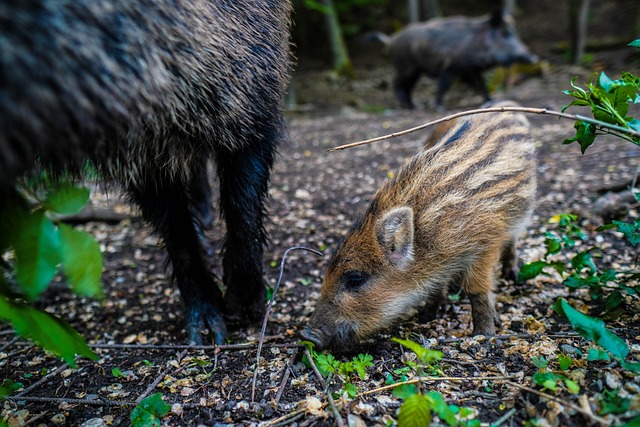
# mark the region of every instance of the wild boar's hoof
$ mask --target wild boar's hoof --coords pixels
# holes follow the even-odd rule
[[[203,331],[208,330],[210,336],[215,344],[219,345],[224,344],[227,337],[227,330],[225,322],[219,310],[216,305],[208,301],[202,300],[191,304],[186,307],[186,329],[189,342],[195,345],[203,345]]]
[[[254,287],[251,293],[240,287],[241,291],[233,292],[233,290],[239,288],[229,288],[225,297],[227,311],[225,317],[230,328],[240,328],[249,325],[260,323],[263,319],[266,312],[266,293],[264,283],[260,280],[259,285]]]

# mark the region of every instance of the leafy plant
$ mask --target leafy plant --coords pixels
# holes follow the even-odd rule
[[[562,372],[558,373],[553,371],[548,368],[548,361],[543,357],[533,356],[533,362],[539,370],[532,378],[535,383],[543,387],[543,390],[546,389],[556,392],[558,388],[558,384],[564,384],[569,391],[574,394],[579,393],[580,389],[579,385],[564,374],[574,361],[569,356],[561,354],[558,358],[558,363]]]
[[[130,416],[132,427],[138,427],[161,426],[161,419],[165,417],[171,408],[171,406],[163,401],[161,393],[156,393],[145,398],[135,407]]]
[[[597,121],[618,126],[622,131],[615,131],[596,124],[579,121],[575,122],[576,134],[573,138],[566,139],[563,143],[568,144],[578,142],[583,153],[594,141],[598,134],[612,134],[640,146],[640,137],[626,133],[623,129],[631,129],[635,131],[640,131],[640,121],[631,116],[627,116],[630,107],[629,103],[640,103],[640,77],[626,71],[622,73],[620,79],[613,80],[603,71],[598,74],[594,74],[585,89],[575,85],[576,78],[572,79],[571,84],[573,90],[566,90],[564,93],[575,98],[572,102],[562,108],[563,113],[568,107],[579,106],[590,107],[593,116]],[[640,44],[639,38],[628,45],[637,48]]]
[[[325,354],[316,352],[312,347],[310,352],[318,369],[322,375],[326,377],[332,374],[337,374],[343,381],[343,385],[340,394],[346,393],[351,398],[355,397],[357,393],[357,387],[353,384],[353,380],[356,374],[362,380],[366,380],[366,368],[373,366],[373,357],[368,354],[359,354],[350,361],[344,362],[339,361],[330,353]]]
[[[97,357],[89,348],[84,340],[67,322],[53,315],[33,308],[29,304],[44,291],[59,269],[64,272],[72,290],[80,296],[102,297],[100,279],[102,268],[102,255],[98,245],[89,234],[72,228],[59,220],[59,215],[74,213],[81,209],[89,198],[89,190],[62,184],[41,198],[38,194],[30,194],[30,198],[36,201],[32,208],[23,194],[15,192],[0,213],[0,254],[12,254],[13,262],[9,263],[0,257],[0,319],[11,322],[17,334],[31,340],[62,358],[73,367],[76,353],[92,359]],[[7,280],[7,276],[13,277],[12,284]]]
[[[431,391],[424,394],[416,384],[402,384],[394,389],[393,395],[403,400],[398,417],[398,427],[430,426],[433,412],[449,426],[479,426],[481,421],[473,419],[474,413],[471,409],[448,404],[440,393]],[[393,338],[394,341],[402,345],[415,353],[419,361],[416,372],[419,376],[423,376],[425,369],[432,372],[435,370],[433,364],[442,358],[442,352],[427,349],[413,341]]]
[[[567,318],[577,333],[589,340],[594,342],[612,356],[623,368],[633,372],[640,372],[640,362],[628,362],[625,360],[630,351],[629,347],[626,342],[608,329],[602,320],[585,315],[574,308],[565,300],[561,298],[556,301],[552,307],[557,313],[562,315]],[[608,360],[607,356],[603,356],[603,352],[590,352],[587,360]]]
[[[5,379],[0,386],[0,400],[6,397],[23,388],[25,386],[19,382],[15,382],[9,379]]]
[[[636,273],[619,272],[612,269],[600,270],[594,260],[594,255],[600,252],[599,247],[591,246],[574,254],[575,249],[579,242],[588,243],[588,235],[576,224],[577,216],[572,214],[561,214],[551,218],[549,222],[558,224],[556,231],[545,232],[545,244],[546,252],[542,259],[524,265],[519,272],[519,281],[525,281],[540,275],[549,275],[549,271],[555,271],[563,277],[563,284],[572,289],[587,288],[592,299],[596,300],[605,299],[605,308],[608,313],[614,313],[623,303],[623,294],[638,295],[637,285],[633,284],[640,278],[640,274]],[[620,226],[624,223],[617,222],[610,227],[605,226],[597,229],[601,231]],[[557,260],[559,254],[563,255],[569,261]]]

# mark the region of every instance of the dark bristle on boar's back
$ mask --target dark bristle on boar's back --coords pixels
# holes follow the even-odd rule
[[[288,80],[290,2],[286,0],[221,0],[176,2],[167,0],[7,0],[0,5],[0,208],[7,205],[17,178],[34,168],[36,161],[54,172],[78,169],[89,159],[104,178],[119,181],[147,220],[163,238],[186,309],[186,328],[189,341],[202,343],[201,330],[208,329],[216,343],[223,343],[228,331],[223,315],[233,323],[243,324],[259,320],[265,311],[265,294],[261,263],[265,235],[263,220],[269,175],[278,143],[284,138],[284,123],[281,102]],[[206,204],[206,162],[215,159],[220,185],[220,205],[227,229],[222,263],[227,291],[224,297],[209,269],[193,218],[199,207]]]
[[[498,320],[494,305],[495,268],[501,262],[503,279],[516,281],[516,242],[528,223],[533,209],[536,187],[535,144],[530,135],[528,121],[522,113],[498,112],[460,118],[443,132],[437,141],[430,141],[378,190],[364,216],[360,218],[334,253],[329,263],[314,314],[301,336],[322,348],[347,349],[359,341],[405,318],[416,309],[425,314],[435,312],[451,284],[458,283],[469,298],[472,306],[473,334],[495,335],[495,324]],[[515,106],[513,102],[503,101],[490,106]]]

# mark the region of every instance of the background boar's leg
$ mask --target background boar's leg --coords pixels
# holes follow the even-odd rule
[[[492,97],[490,97],[483,77],[480,71],[473,71],[475,72],[468,73],[462,76],[462,81],[466,83],[478,92],[483,98],[484,102],[490,101]]]
[[[131,186],[130,193],[141,209],[145,219],[151,223],[162,236],[173,267],[173,274],[181,293],[186,311],[186,328],[189,341],[198,344],[202,344],[201,330],[208,327],[216,343],[223,344],[227,334],[225,323],[222,315],[224,304],[221,293],[208,269],[193,218],[185,185],[169,177],[161,176],[146,179]]]
[[[394,92],[402,108],[411,109],[415,109],[415,106],[411,98],[411,93],[420,76],[420,71],[413,68],[399,70],[393,80],[393,86]]]
[[[443,110],[443,102],[445,93],[449,90],[454,80],[454,76],[450,73],[444,70],[439,76],[436,97],[436,110]]]
[[[224,274],[224,282],[227,288],[225,297],[227,308],[227,318],[230,323],[239,326],[260,321],[265,313],[266,292],[262,276],[262,263],[263,245],[266,241],[266,235],[262,221],[265,211],[264,201],[266,197],[269,171],[275,157],[275,146],[267,141],[253,143],[241,151],[225,152],[218,152],[216,157],[220,182],[220,203],[227,227],[223,264]]]

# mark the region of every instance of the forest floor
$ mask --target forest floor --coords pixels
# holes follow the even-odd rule
[[[297,108],[288,114],[289,141],[282,147],[271,180],[268,230],[271,239],[264,258],[265,278],[274,286],[283,252],[294,245],[323,250],[324,257],[294,251],[286,261],[284,278],[267,325],[266,340],[258,366],[255,399],[251,398],[259,327],[232,333],[229,346],[193,348],[186,347],[182,307],[177,289],[172,285],[161,244],[145,223],[113,192],[95,194],[93,203],[127,214],[129,218],[116,224],[90,223],[82,226],[96,237],[103,248],[105,300],[99,302],[74,296],[62,285],[53,286],[38,304],[68,320],[86,338],[100,358],[96,362],[78,358],[76,369],[16,338],[8,327],[0,333],[0,377],[21,384],[0,409],[10,425],[64,425],[77,426],[128,425],[133,406],[144,397],[160,392],[172,408],[160,423],[168,426],[246,424],[307,426],[339,424],[318,376],[299,359],[304,352],[295,336],[312,314],[329,254],[364,209],[383,180],[416,152],[430,134],[430,130],[339,152],[327,152],[328,148],[409,128],[455,112],[477,107],[482,99],[466,95],[466,88],[455,85],[446,100],[447,112],[437,113],[428,107],[418,111],[397,110],[389,86],[392,70],[386,66],[363,65],[353,80],[339,78],[326,71],[307,71],[296,75]],[[448,404],[471,408],[474,417],[485,425],[519,426],[523,425],[574,426],[619,424],[640,412],[640,378],[615,362],[587,362],[587,352],[595,344],[577,335],[569,323],[550,308],[560,296],[591,315],[602,316],[602,302],[592,300],[587,290],[570,291],[558,277],[539,277],[516,287],[513,283],[497,282],[497,310],[503,325],[496,338],[471,337],[470,305],[463,295],[445,314],[425,325],[412,318],[359,346],[354,354],[337,356],[344,362],[359,353],[373,356],[365,378],[351,377],[358,394],[353,398],[337,395],[345,383],[335,374],[328,385],[342,426],[389,425],[396,419],[402,401],[383,386],[389,381],[416,378],[414,354],[389,339],[393,337],[409,338],[445,355],[428,371],[434,378],[421,384],[423,391],[439,391]],[[623,240],[618,232],[595,230],[601,224],[601,189],[631,183],[640,164],[640,150],[628,142],[603,137],[582,156],[577,145],[562,146],[563,140],[574,135],[573,122],[549,116],[531,115],[532,132],[538,143],[538,198],[533,221],[519,245],[521,262],[540,260],[545,250],[544,233],[555,228],[548,219],[561,213],[575,213],[589,238],[578,247],[598,246],[593,255],[600,269],[635,270],[637,250]],[[545,75],[525,79],[495,94],[495,99],[511,99],[525,106],[559,109],[570,100],[562,92],[576,74],[586,83],[592,71],[552,65]],[[640,326],[637,297],[627,297],[617,315],[606,318],[607,325],[630,345],[628,360],[640,360]],[[564,373],[581,387],[573,394],[562,382],[555,392],[536,384],[531,377],[539,371],[533,360],[544,357],[558,374],[558,355],[570,356],[574,362]],[[433,98],[434,81],[424,78],[415,92],[415,100],[425,103]],[[210,236],[217,253],[220,247],[223,227],[219,220]],[[637,219],[637,205],[623,206],[621,219]],[[631,408],[618,414],[603,414],[603,408],[611,408],[614,401]]]

